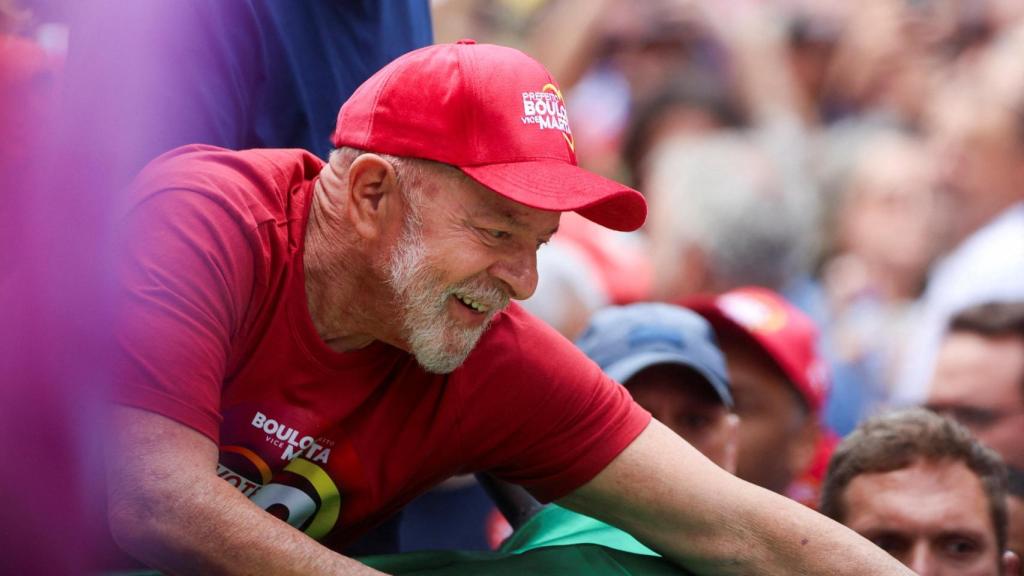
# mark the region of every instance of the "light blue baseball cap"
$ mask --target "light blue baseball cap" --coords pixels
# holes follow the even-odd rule
[[[624,306],[613,306],[601,309],[592,316],[588,326],[577,340],[576,345],[611,377],[624,385],[639,372],[649,367],[664,364],[677,365],[693,369],[709,383],[727,407],[731,408],[733,404],[724,356],[719,348],[711,325],[699,315],[682,307],[661,303],[640,303]]]

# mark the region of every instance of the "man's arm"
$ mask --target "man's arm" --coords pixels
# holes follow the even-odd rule
[[[108,459],[108,515],[112,532],[116,540],[126,551],[151,566],[171,574],[263,574],[312,576],[318,574],[347,575],[382,574],[355,561],[335,553],[256,506],[235,488],[216,476],[218,449],[208,438],[192,429],[157,414],[116,405],[112,410],[112,444]]]
[[[646,430],[596,477],[558,503],[616,525],[659,552],[697,574],[818,575],[912,575],[908,569],[856,533],[794,501],[736,478],[719,468],[659,422],[653,420]]]

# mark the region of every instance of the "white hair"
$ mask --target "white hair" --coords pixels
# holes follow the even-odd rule
[[[449,168],[461,173],[461,171],[436,162],[408,157],[402,157],[375,152],[371,152],[351,147],[342,147],[331,151],[330,156],[330,161],[339,177],[343,179],[347,178],[348,170],[355,159],[362,154],[372,153],[384,159],[392,165],[401,191],[409,206],[409,210],[406,216],[406,224],[420,224],[422,198],[420,194],[422,187],[422,180],[430,174],[439,170],[443,167]]]
[[[817,215],[817,201],[809,187],[796,181],[783,162],[778,162],[763,148],[738,133],[729,132],[707,138],[675,138],[664,141],[652,154],[649,197],[651,218],[649,227],[658,257],[657,268],[677,267],[685,250],[694,246],[701,248],[716,285],[722,289],[753,284],[780,290],[790,281],[809,270]]]

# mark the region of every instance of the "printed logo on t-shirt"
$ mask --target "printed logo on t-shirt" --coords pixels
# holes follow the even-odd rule
[[[337,523],[341,510],[341,495],[337,484],[324,467],[328,462],[336,441],[304,434],[299,427],[256,410],[248,421],[247,428],[259,430],[259,435],[249,435],[250,441],[263,441],[269,446],[255,446],[229,445],[221,446],[217,471],[218,476],[236,488],[261,508],[314,538],[323,538]]]
[[[270,478],[270,468],[253,452],[240,446],[223,446],[221,450],[221,460],[218,464],[217,475],[232,485],[269,513],[316,539],[324,536],[336,525],[340,512],[340,492],[335,482],[325,470],[318,465],[304,458],[296,458]]]
[[[260,488],[272,479],[272,471],[268,464],[257,454],[251,450],[242,446],[230,445],[221,447],[218,465],[217,475],[249,497],[255,494]]]
[[[266,511],[316,539],[324,537],[337,523],[341,510],[341,496],[337,485],[328,473],[318,465],[304,458],[296,458],[274,477],[274,481],[259,489],[250,499]]]
[[[341,519],[346,516],[359,517],[373,508],[374,502],[366,496],[372,488],[367,476],[366,468],[344,428],[339,425],[324,428],[316,417],[285,406],[258,406],[251,404],[236,404],[225,409],[218,466],[217,475],[244,494],[256,505],[315,539],[323,539],[340,525],[348,525]]]
[[[561,132],[570,149],[574,153],[574,139],[569,124],[565,104],[560,90],[554,85],[550,83],[543,86],[541,91],[527,92],[522,92],[523,110],[522,123],[528,125],[536,125],[542,130],[555,129]]]
[[[324,444],[328,443],[322,439],[320,443],[310,435],[303,435],[298,429],[278,420],[257,411],[250,424],[255,428],[262,430],[265,434],[265,441],[275,447],[280,449],[280,459],[290,461],[301,455],[312,461],[327,464],[332,449]]]

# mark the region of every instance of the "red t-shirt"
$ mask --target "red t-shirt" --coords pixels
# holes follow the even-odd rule
[[[305,223],[313,185],[324,163],[302,150],[254,150],[234,152],[207,146],[189,146],[166,153],[138,176],[125,217],[121,277],[116,402],[159,413],[204,433],[221,447],[218,474],[264,508],[337,550],[439,481],[454,474],[481,471],[524,485],[542,500],[557,499],[593,478],[645,428],[650,416],[569,342],[515,305],[498,316],[463,366],[449,375],[427,374],[408,353],[378,342],[352,353],[334,353],[320,339],[307,312],[302,260]]]

